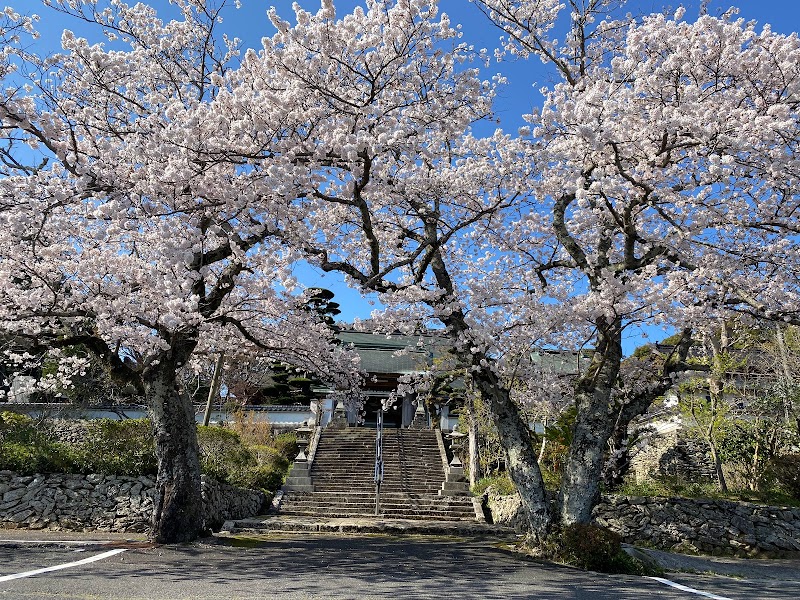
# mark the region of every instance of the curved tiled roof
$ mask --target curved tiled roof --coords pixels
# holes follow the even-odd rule
[[[430,365],[433,358],[441,354],[442,341],[430,335],[423,335],[413,336],[397,334],[389,335],[365,332],[347,331],[342,331],[337,334],[338,339],[345,344],[351,344],[361,359],[361,368],[368,373],[387,373],[402,374],[424,371]]]

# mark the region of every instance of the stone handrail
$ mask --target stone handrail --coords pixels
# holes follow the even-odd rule
[[[307,456],[307,460],[310,468],[312,466],[315,456],[323,428],[322,426],[315,426],[311,441],[309,445]]]
[[[442,433],[440,428],[436,428],[434,429],[436,436],[437,444],[439,449],[442,462],[444,476],[447,477],[449,473],[449,462],[447,458],[447,454],[442,437]]]

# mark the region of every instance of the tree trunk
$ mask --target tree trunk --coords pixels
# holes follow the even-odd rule
[[[752,474],[752,477],[748,487],[752,491],[757,491],[761,488],[759,474],[761,471],[759,463],[760,461],[760,445],[758,439],[756,439],[755,444],[753,457],[751,470]]]
[[[631,465],[629,448],[627,447],[628,437],[628,421],[622,419],[622,409],[614,427],[610,438],[607,443],[608,449],[608,458],[605,460],[602,473],[602,482],[607,490],[612,490],[620,486],[623,482],[625,476],[629,470]]]
[[[498,430],[500,441],[506,455],[508,473],[521,498],[528,522],[531,541],[538,544],[546,537],[552,522],[552,518],[546,496],[543,479],[531,441],[529,428],[522,419],[518,409],[512,400],[507,390],[502,387],[496,376],[490,369],[487,368],[473,374],[473,379],[484,401],[489,403],[494,422]]]
[[[472,416],[470,420],[468,437],[469,457],[469,470],[470,486],[474,487],[482,475],[480,468],[480,458],[478,440],[477,420]]]
[[[468,450],[469,452],[468,461],[469,480],[471,488],[475,486],[481,475],[480,470],[480,460],[478,442],[478,424],[472,395],[474,391],[471,384],[465,396],[465,408],[467,413],[468,425]]]
[[[560,517],[563,524],[590,523],[592,510],[598,499],[607,443],[613,428],[613,421],[609,418],[608,401],[603,399],[603,389],[593,394],[583,394],[575,398],[578,408],[572,443],[570,447],[567,461],[562,477],[561,493],[560,497],[561,511]]]
[[[154,506],[152,539],[160,543],[181,543],[195,540],[203,533],[201,489],[199,455],[194,409],[187,395],[179,393],[176,381],[176,365],[174,359],[165,356],[162,361],[145,375],[145,387],[151,406],[158,470]]]
[[[215,363],[214,371],[212,376],[212,380],[208,395],[202,424],[204,426],[208,426],[210,421],[210,417],[214,401],[218,395],[221,383],[222,373],[225,357],[225,352],[221,350]]]
[[[711,456],[714,466],[716,476],[718,481],[718,485],[721,492],[726,493],[729,491],[722,467],[722,462],[715,444],[709,440],[709,447]]]
[[[711,371],[708,380],[708,392],[710,407],[710,419],[706,436],[720,491],[727,494],[728,488],[722,469],[722,465],[716,443],[718,435],[718,421],[724,416],[725,388],[725,379],[728,374],[728,367],[724,358],[730,347],[730,341],[727,322],[721,321],[719,331],[719,339],[715,336],[709,336],[709,340],[712,354],[712,362]]]
[[[599,489],[607,444],[615,426],[617,409],[611,405],[613,392],[622,359],[621,336],[622,323],[617,319],[610,322],[601,317],[597,323],[597,346],[588,369],[577,382],[575,398],[577,411],[573,437],[563,475],[560,496],[561,511],[560,518],[564,525],[590,522],[592,510],[599,497]]]
[[[783,330],[779,322],[776,326],[776,338],[783,375],[783,379],[781,387],[783,395],[784,416],[786,423],[790,422],[791,413],[793,408],[792,405],[791,391],[794,386],[793,378],[789,364],[788,357]],[[800,432],[800,419],[798,419],[798,432]]]
[[[547,436],[546,438],[548,422],[547,417],[544,417],[543,422],[543,429],[540,447],[538,455],[538,462],[541,468],[542,461],[543,463],[546,448]]]
[[[498,431],[501,444],[505,452],[508,472],[520,496],[529,526],[529,537],[534,544],[543,541],[549,531],[552,519],[546,497],[543,479],[531,441],[530,431],[510,396],[509,390],[505,388],[492,368],[493,359],[483,352],[468,350],[459,342],[471,338],[469,325],[463,311],[455,310],[441,317],[456,345],[458,358],[470,371],[473,382],[483,401],[486,402]],[[438,286],[452,298],[454,286],[440,252],[436,251],[432,254],[431,264]]]

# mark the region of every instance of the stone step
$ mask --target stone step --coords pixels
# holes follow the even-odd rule
[[[448,511],[460,514],[471,514],[473,510],[472,502],[468,504],[446,503],[437,504],[432,502],[426,503],[413,503],[394,501],[381,498],[381,506],[388,510],[404,510],[413,512],[424,511]],[[285,505],[281,505],[281,512],[306,508],[312,508],[316,509],[322,506],[332,510],[345,509],[350,510],[365,506],[374,506],[375,502],[374,497],[372,500],[366,499],[358,502],[346,501],[334,501],[323,499],[315,499],[287,501]]]
[[[310,473],[314,491],[306,493],[288,491],[283,498],[279,510],[281,514],[302,515],[325,517],[369,517],[374,515],[375,498],[374,463],[376,434],[374,430],[353,428],[342,430],[325,430],[318,443]],[[445,472],[435,432],[429,431],[392,429],[384,432],[383,445],[384,477],[381,487],[380,505],[382,517],[460,521],[475,521],[476,517],[470,497],[438,496],[445,478]]]
[[[434,468],[442,472],[442,462],[438,455],[434,456],[406,456],[401,459],[395,457],[384,455],[383,458],[384,465],[393,465],[397,467],[429,469]],[[324,465],[327,468],[343,468],[355,466],[361,468],[370,465],[374,465],[375,459],[372,455],[368,460],[356,458],[352,458],[349,456],[327,456],[322,459],[315,459],[311,467],[319,468]]]
[[[350,485],[365,484],[369,483],[374,486],[375,482],[372,473],[365,473],[357,476],[351,474],[343,475],[319,474],[315,478],[312,473],[314,483]],[[419,484],[438,488],[445,479],[441,477],[413,478],[403,477],[399,475],[388,474],[384,473],[382,484],[415,485]]]
[[[413,455],[424,454],[434,456],[439,456],[438,451],[434,453],[431,448],[401,448],[390,446],[384,446],[383,450],[384,454],[391,455],[396,455],[401,452],[405,453],[410,456]],[[333,446],[327,447],[320,445],[317,450],[324,450],[331,454],[352,452],[356,451],[374,456],[375,452],[375,446],[371,445],[363,447],[351,447]]]
[[[403,493],[417,495],[428,495],[437,494],[440,488],[432,487],[420,487],[382,486],[381,493]],[[356,488],[352,487],[335,487],[313,486],[314,492],[327,493],[344,493],[351,490],[356,491],[367,492],[371,489],[374,493],[374,486],[365,486]]]
[[[380,506],[387,510],[405,511],[410,514],[422,511],[447,512],[469,516],[474,516],[474,511],[472,503],[443,503],[438,505],[434,503],[419,504],[399,502],[381,498]],[[286,512],[290,510],[318,510],[323,506],[326,514],[330,510],[344,510],[351,511],[365,507],[374,509],[375,498],[356,502],[343,502],[337,503],[320,499],[320,501],[289,501],[281,505],[280,512]]]
[[[455,510],[460,510],[466,508],[472,509],[472,498],[462,497],[447,497],[434,500],[424,499],[417,499],[405,500],[381,496],[381,504],[399,508]],[[304,498],[295,498],[284,500],[281,504],[281,511],[288,507],[305,506],[319,506],[351,508],[355,506],[371,505],[375,504],[375,497],[365,497],[356,499]]]
[[[365,475],[360,477],[312,477],[312,480],[315,485],[327,485],[343,487],[362,486],[374,486],[376,482],[370,473],[369,476]],[[414,486],[429,487],[439,489],[444,481],[443,477],[435,480],[428,478],[422,478],[410,479],[388,476],[385,475],[381,483],[384,486],[394,485],[401,486]]]
[[[314,477],[313,480],[315,484],[336,485],[346,486],[353,485],[376,485],[372,473],[355,476],[327,476],[329,475]],[[444,480],[443,478],[407,478],[384,474],[381,485],[419,485],[439,488]]]
[[[315,460],[320,459],[329,460],[335,458],[345,459],[350,458],[363,459],[367,458],[374,459],[375,453],[375,447],[359,449],[360,448],[343,449],[339,448],[329,449],[322,447],[318,447]],[[383,457],[398,460],[414,459],[418,457],[435,458],[440,460],[440,456],[439,452],[434,453],[428,450],[422,451],[416,451],[405,449],[383,448]]]
[[[376,483],[371,476],[370,477],[350,478],[316,478],[313,480],[315,485],[321,485],[339,487],[346,489],[353,487],[375,487]],[[406,480],[398,478],[385,477],[381,483],[382,487],[394,486],[417,487],[427,487],[436,489],[440,488],[443,482],[442,480],[435,481],[417,480]]]
[[[403,472],[384,469],[383,474],[383,482],[388,481],[409,482],[420,481],[428,483],[440,483],[446,479],[442,474],[438,473],[423,472],[413,473]],[[324,471],[311,473],[312,478],[316,481],[343,482],[343,483],[368,480],[373,482],[374,474],[371,468],[369,471],[353,472],[336,472]]]
[[[373,479],[364,477],[365,478],[344,479],[334,478],[336,479],[317,478],[313,480],[315,486],[320,486],[339,487],[346,490],[355,487],[361,487],[374,488],[376,484]],[[399,479],[389,478],[384,478],[380,485],[385,488],[392,486],[401,487],[420,487],[436,489],[440,489],[443,482],[439,481],[434,482],[430,481],[407,481]]]
[[[400,535],[486,536],[505,541],[513,541],[517,539],[514,530],[475,521],[437,520],[433,519],[419,520],[382,518],[373,516],[333,518],[314,516],[301,516],[276,515],[228,522],[220,535],[250,534],[255,535],[266,532],[280,532],[339,533],[343,532],[358,533],[370,533]]]
[[[446,502],[409,500],[405,501],[381,497],[381,505],[391,509],[406,510],[413,512],[421,510],[448,510],[461,513],[465,511],[472,512],[473,508],[471,500],[466,498],[460,502],[453,498]],[[361,506],[374,506],[375,498],[365,498],[357,500],[334,500],[323,498],[314,498],[285,500],[281,505],[281,512],[290,509],[302,507],[317,507],[324,506],[331,509],[338,508],[350,509]]]
[[[409,514],[408,511],[403,512],[397,511],[386,511],[380,510],[379,516],[385,518],[409,519],[422,520],[464,522],[462,521],[475,520],[458,515],[453,515],[442,513],[421,513]],[[325,518],[368,518],[375,517],[374,506],[372,510],[366,510],[349,512],[339,511],[331,511],[325,513]],[[319,511],[315,510],[308,511],[284,512],[280,514],[303,516],[319,516]]]
[[[421,484],[411,485],[406,485],[390,483],[385,483],[381,485],[381,490],[387,493],[418,493],[437,494],[442,485],[425,485]],[[368,492],[374,492],[376,486],[370,482],[352,485],[317,483],[314,484],[314,491],[323,492],[346,492],[350,490]]]
[[[319,463],[315,462],[310,469],[313,471],[333,471],[342,472],[363,470],[367,468],[371,471],[374,469],[375,461],[364,462],[366,463],[350,462],[344,465],[340,462],[335,462],[327,464],[324,462]],[[407,463],[403,463],[388,461],[384,461],[384,469],[389,468],[399,471],[401,470],[412,472],[437,473],[444,476],[444,470],[441,465],[423,464],[411,465]]]
[[[366,467],[374,467],[375,459],[367,461],[327,459],[326,460],[316,461],[312,464],[312,470],[332,470],[345,471],[348,469],[362,469]],[[444,473],[443,468],[439,459],[439,464],[431,464],[433,459],[422,457],[416,457],[415,459],[421,462],[416,464],[406,461],[401,461],[383,458],[384,467],[391,467],[397,469],[402,468],[406,470],[419,471],[426,471]]]
[[[339,496],[348,496],[359,497],[365,495],[374,495],[374,487],[370,490],[362,491],[358,490],[338,492]],[[316,492],[286,491],[283,496],[284,498],[303,497],[308,497],[317,494]],[[390,495],[393,494],[404,498],[409,496],[409,493],[400,491],[402,492],[385,492]],[[437,493],[424,495],[423,497],[438,497],[438,491]],[[410,495],[413,499],[416,496]]]

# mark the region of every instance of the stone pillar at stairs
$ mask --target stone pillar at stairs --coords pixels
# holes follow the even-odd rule
[[[333,413],[333,416],[327,427],[331,429],[346,429],[348,426],[347,411],[342,400],[338,400]]]
[[[426,429],[428,426],[428,424],[423,401],[420,399],[418,399],[416,409],[413,420],[409,426],[410,429]]]
[[[284,491],[314,492],[313,485],[310,473],[310,467],[305,453],[301,451],[296,458],[287,477],[286,481],[283,487]]]
[[[463,465],[457,456],[454,456],[447,470],[446,479],[442,484],[442,489],[438,491],[439,496],[467,496],[469,493],[469,485],[465,479]]]

